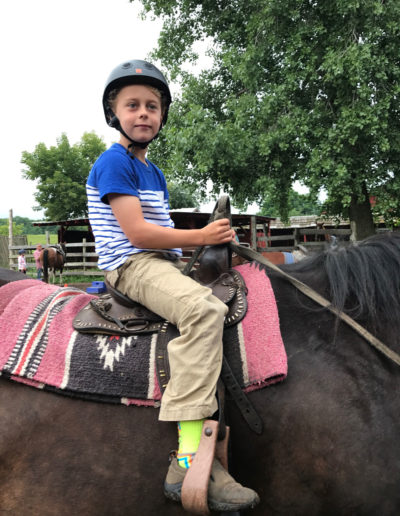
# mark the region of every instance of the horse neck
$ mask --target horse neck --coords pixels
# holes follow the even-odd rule
[[[360,342],[361,349],[374,349],[367,339],[359,336],[355,329],[350,327],[338,317],[305,296],[285,280],[273,273],[270,277],[277,301],[281,323],[281,327],[289,336],[286,341],[289,346],[293,345],[293,350],[287,352],[297,352],[301,349],[312,348],[316,342],[322,340],[324,346],[335,346],[339,342],[344,342],[343,332],[353,332],[352,338]],[[395,317],[391,314],[378,312],[372,313],[367,311],[368,306],[364,309],[366,313],[354,314],[349,308],[353,306],[358,307],[359,300],[356,295],[349,297],[344,297],[342,285],[330,286],[328,278],[324,268],[317,266],[313,269],[299,270],[294,273],[295,277],[332,302],[333,305],[343,309],[350,317],[354,317],[357,323],[380,340],[393,351],[400,354],[400,316]],[[337,347],[337,351],[344,361],[354,358],[354,348],[350,342],[348,346]],[[285,267],[286,272],[291,273],[290,267]]]

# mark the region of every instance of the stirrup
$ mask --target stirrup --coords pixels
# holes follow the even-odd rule
[[[183,481],[181,493],[181,502],[184,509],[189,512],[204,516],[209,514],[208,501],[208,485],[214,457],[218,459],[226,470],[229,462],[227,456],[229,433],[229,427],[226,427],[226,431],[224,439],[217,442],[218,432],[218,422],[213,420],[205,420],[203,426],[200,443],[192,464],[188,470]]]

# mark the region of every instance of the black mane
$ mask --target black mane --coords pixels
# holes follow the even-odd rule
[[[400,232],[376,234],[360,243],[341,248],[329,249],[290,266],[283,266],[282,269],[314,287],[329,298],[334,306],[355,318],[366,322],[368,326],[378,328],[388,324],[399,328],[400,310]],[[326,285],[325,291],[321,292],[322,285]]]

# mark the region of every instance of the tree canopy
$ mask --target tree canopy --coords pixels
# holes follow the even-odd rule
[[[15,216],[13,219],[13,235],[26,235],[30,234],[33,235],[43,234],[43,228],[39,226],[33,226],[33,221],[27,217]],[[0,218],[0,235],[9,235],[9,220],[5,218]],[[57,227],[50,227],[46,230],[50,233],[57,233]]]
[[[156,147],[168,176],[182,179],[204,191],[208,180],[212,180],[216,191],[222,188],[230,193],[239,204],[256,200],[261,204],[266,194],[278,203],[281,216],[287,218],[292,183],[296,180],[309,187],[312,197],[324,189],[328,199],[324,208],[331,214],[350,217],[358,240],[374,231],[369,196],[374,195],[381,210],[392,204],[390,213],[399,212],[400,112],[400,2],[394,0],[255,0],[141,0],[144,11],[163,18],[163,27],[154,58],[160,59],[170,78],[181,82],[182,93],[172,105],[170,118],[162,136],[168,150],[160,149],[162,140]],[[186,63],[195,61],[194,42],[208,39],[211,43],[209,53],[213,64],[196,76],[187,72]]]
[[[22,152],[22,162],[26,168],[22,171],[25,178],[37,181],[37,190],[34,196],[38,205],[33,208],[37,210],[44,209],[45,217],[49,220],[60,220],[87,216],[87,204],[85,186],[87,178],[91,168],[95,161],[106,148],[105,142],[93,132],[84,133],[79,143],[71,145],[66,134],[62,134],[57,140],[57,145],[48,148],[44,143],[39,143],[32,153],[26,151]]]
[[[322,211],[322,204],[316,197],[311,194],[301,194],[293,189],[289,192],[288,203],[289,208],[288,217],[304,215],[320,215]],[[274,197],[270,195],[266,192],[261,205],[259,214],[264,216],[275,217],[279,217],[280,214],[279,205]]]
[[[169,203],[172,210],[176,209],[191,208],[196,208],[199,204],[194,193],[193,193],[187,188],[175,182],[169,182],[167,185],[169,196]]]
[[[0,235],[5,236],[9,236],[9,225],[7,220],[6,219],[0,219]],[[24,228],[23,224],[18,224],[14,222],[13,223],[13,235],[20,235],[24,234]]]
[[[38,205],[34,209],[39,210],[44,208],[47,220],[60,220],[83,217],[87,217],[86,181],[92,166],[101,153],[106,150],[106,146],[102,139],[93,132],[85,133],[77,144],[71,145],[66,134],[62,134],[57,140],[57,145],[49,148],[43,143],[38,143],[33,153],[23,152],[21,161],[26,167],[23,172],[25,178],[37,181],[37,191],[34,195]],[[196,193],[193,189],[183,185],[177,181],[171,180],[168,185],[170,197],[170,205],[172,209],[196,207],[198,203]],[[34,229],[30,226],[28,233],[35,233]],[[20,219],[26,229],[25,220]]]

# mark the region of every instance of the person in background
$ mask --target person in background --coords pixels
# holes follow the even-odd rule
[[[19,253],[18,262],[18,268],[19,272],[26,274],[26,266],[25,251],[24,249],[20,249],[18,255]]]
[[[40,257],[42,250],[42,246],[43,245],[39,244],[36,247],[36,249],[33,254],[37,271],[37,279],[40,280],[42,275],[43,269],[42,265],[40,261]]]

